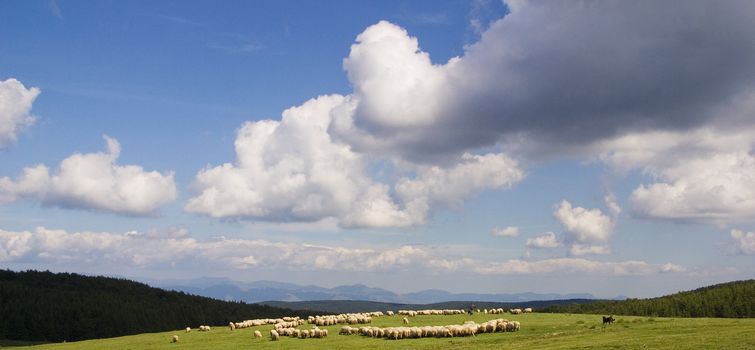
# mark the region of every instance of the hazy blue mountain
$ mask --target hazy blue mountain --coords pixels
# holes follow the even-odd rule
[[[194,280],[148,281],[148,283],[163,288],[224,300],[234,300],[248,302],[277,301],[295,302],[299,301],[354,300],[403,304],[426,304],[465,300],[504,303],[522,302],[538,300],[542,301],[572,299],[596,299],[593,295],[586,293],[560,294],[550,293],[543,294],[535,293],[488,294],[480,293],[452,293],[443,290],[431,289],[411,293],[399,294],[380,288],[370,287],[362,284],[346,285],[328,288],[311,285],[301,285],[271,281],[239,282],[223,278],[199,278]]]

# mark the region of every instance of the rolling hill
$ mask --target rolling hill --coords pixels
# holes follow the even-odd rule
[[[587,303],[560,305],[552,305],[541,311],[557,313],[582,313],[669,317],[708,317],[749,318],[755,317],[755,280],[746,280],[718,284],[655,298],[641,299],[629,299],[621,301],[598,301]]]
[[[7,339],[31,341],[69,341],[172,330],[202,325],[224,325],[229,322],[255,318],[266,318],[295,315],[306,316],[308,312],[296,311],[263,305],[224,301],[173,291],[167,291],[129,280],[104,277],[93,277],[76,274],[33,271],[17,272],[0,269],[0,339]]]
[[[293,302],[277,301],[270,301],[260,302],[259,304],[277,307],[298,309],[305,310],[320,310],[332,313],[345,313],[392,310],[449,309],[468,309],[472,303],[478,308],[483,309],[488,308],[501,308],[508,309],[514,307],[521,307],[519,308],[531,307],[538,310],[552,305],[573,304],[589,303],[595,301],[592,299],[567,299],[561,300],[532,301],[515,303],[509,303],[478,301],[450,301],[437,303],[421,304],[387,303],[370,301],[352,300],[322,300]]]

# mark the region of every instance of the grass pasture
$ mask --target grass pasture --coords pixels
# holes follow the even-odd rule
[[[618,322],[606,327],[601,326],[601,315],[532,313],[520,315],[488,315],[484,314],[444,316],[418,316],[410,319],[412,326],[460,324],[468,320],[482,322],[499,317],[521,322],[521,331],[512,333],[491,333],[462,338],[435,338],[390,340],[351,335],[337,335],[342,325],[323,327],[329,329],[330,337],[321,339],[299,339],[284,337],[275,342],[269,340],[270,325],[231,331],[227,326],[214,326],[210,332],[199,332],[195,330],[188,334],[181,330],[78,342],[38,345],[30,347],[12,347],[16,349],[26,348],[36,350],[95,349],[171,349],[211,350],[232,349],[476,349],[719,349],[734,350],[755,349],[755,319],[687,318],[657,318],[626,316],[615,316]],[[402,325],[400,316],[374,317],[371,325],[385,327]],[[253,338],[253,330],[261,330],[265,338],[259,341]],[[169,341],[174,334],[179,336],[180,341],[174,344]],[[310,325],[306,324],[298,328],[309,329]]]

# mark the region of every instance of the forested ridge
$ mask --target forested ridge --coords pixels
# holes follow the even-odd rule
[[[202,325],[226,325],[230,322],[258,318],[272,318],[297,315],[304,316],[309,312],[292,310],[262,305],[224,301],[154,288],[144,284],[124,279],[84,276],[79,274],[32,271],[18,272],[0,269],[0,339],[39,341],[70,341],[182,329],[188,326],[193,328]]]
[[[747,280],[724,283],[655,298],[641,299],[630,299],[619,301],[598,301],[590,303],[550,306],[540,311],[559,313],[583,313],[667,317],[709,317],[750,318],[755,317],[755,280]]]

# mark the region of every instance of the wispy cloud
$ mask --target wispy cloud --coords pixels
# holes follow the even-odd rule
[[[208,44],[208,48],[218,50],[225,51],[231,53],[241,53],[239,54],[252,53],[257,52],[264,49],[264,45],[253,43],[227,44],[210,43],[212,44]]]
[[[420,24],[444,24],[448,23],[448,14],[445,12],[439,12],[435,13],[424,13],[418,14],[413,17],[413,22]]]
[[[165,21],[170,22],[176,24],[184,25],[199,26],[205,26],[205,24],[201,22],[190,19],[183,17],[172,15],[161,14],[157,14],[156,17]]]
[[[49,0],[48,3],[48,8],[53,15],[59,19],[63,18],[61,10],[58,4],[57,0]]]
[[[201,240],[191,237],[185,230],[177,229],[144,232],[130,231],[122,234],[103,232],[70,232],[39,227],[32,231],[0,231],[0,262],[42,262],[50,264],[82,263],[99,264],[117,264],[141,268],[181,265],[188,269],[194,266],[242,270],[258,268],[283,271],[346,271],[353,272],[420,271],[424,273],[440,273],[456,271],[480,275],[538,275],[561,274],[594,275],[647,275],[685,272],[686,268],[672,263],[656,264],[643,261],[601,261],[578,258],[558,258],[538,260],[485,260],[452,256],[459,250],[466,250],[468,246],[390,245],[369,246],[314,244],[253,239],[219,237]]]

